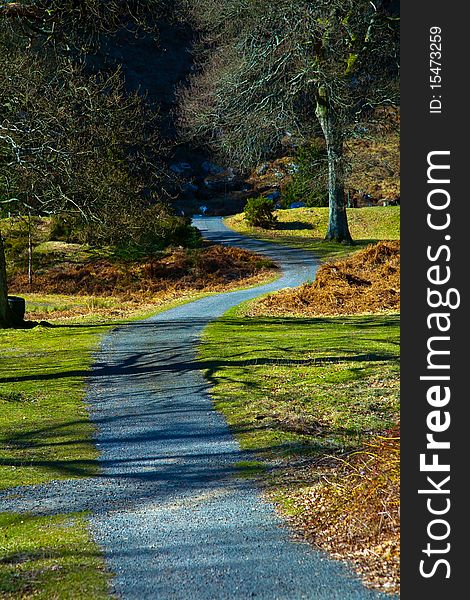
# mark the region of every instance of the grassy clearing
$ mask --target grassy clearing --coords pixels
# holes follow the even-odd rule
[[[21,294],[26,301],[26,319],[38,321],[50,321],[55,324],[81,323],[95,326],[99,324],[115,324],[127,319],[142,319],[150,316],[162,310],[166,310],[197,299],[209,294],[206,292],[194,292],[189,292],[176,294],[170,293],[161,297],[146,301],[136,298],[125,300],[114,297],[59,295],[60,294]]]
[[[225,219],[226,224],[236,231],[246,235],[256,237],[315,252],[321,259],[344,258],[353,252],[379,240],[395,240],[400,238],[400,206],[389,207],[372,207],[352,209],[348,209],[348,218],[351,234],[355,242],[353,246],[324,241],[328,223],[328,208],[306,208],[282,210],[276,212],[278,219],[278,227],[273,230],[266,230],[249,226],[244,219],[243,213]]]
[[[99,549],[91,540],[88,530],[86,515],[81,513],[43,517],[0,513],[0,532],[2,540],[2,557],[0,563],[0,597],[6,599],[35,599],[50,600],[54,599],[81,600],[104,600],[110,598],[108,587],[109,576]]]
[[[5,488],[13,486],[39,483],[54,479],[94,475],[97,470],[97,452],[92,443],[93,428],[88,418],[84,404],[84,378],[91,365],[93,351],[97,347],[100,337],[110,327],[90,325],[52,328],[38,327],[28,330],[0,330],[0,350],[2,357],[0,372],[0,436],[3,452],[0,464],[0,487]]]
[[[353,449],[361,444],[365,436],[388,429],[398,421],[398,347],[399,325],[398,315],[316,318],[304,318],[242,317],[234,310],[206,329],[199,351],[201,362],[210,381],[214,384],[213,393],[217,409],[221,410],[239,437],[243,447],[263,454],[268,458],[301,454],[316,455]]]

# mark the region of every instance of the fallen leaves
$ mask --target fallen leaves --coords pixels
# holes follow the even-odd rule
[[[328,460],[316,461],[301,469],[297,466],[288,469],[281,479],[277,478],[275,487],[284,486],[283,497],[290,498],[290,519],[295,528],[308,541],[336,558],[350,560],[367,585],[389,592],[398,592],[400,571],[400,522],[399,505],[400,483],[399,467],[400,459],[399,445],[400,441],[398,428],[381,435],[369,440],[362,450],[345,456],[332,457]],[[276,498],[275,492],[270,490],[269,495]]]

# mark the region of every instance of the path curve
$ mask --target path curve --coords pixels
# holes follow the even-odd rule
[[[211,600],[255,598],[265,600],[373,600],[386,596],[365,588],[351,570],[302,542],[293,541],[291,531],[284,525],[271,504],[262,499],[254,482],[234,477],[233,464],[245,458],[222,416],[213,410],[208,384],[199,369],[194,349],[206,324],[241,302],[273,290],[296,285],[314,278],[317,262],[310,253],[243,237],[226,228],[220,218],[196,218],[194,223],[210,240],[253,250],[267,255],[282,266],[282,277],[276,281],[256,288],[210,296],[159,314],[145,321],[120,326],[105,336],[89,384],[88,401],[91,417],[97,426],[96,442],[101,453],[102,475],[92,479],[61,482],[25,488],[10,495],[9,507],[44,514],[88,509],[92,511],[91,524],[93,535],[103,549],[109,567],[115,573],[114,586],[117,595],[126,600]]]

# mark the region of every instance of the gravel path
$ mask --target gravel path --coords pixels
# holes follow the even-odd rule
[[[213,410],[208,388],[195,357],[195,346],[204,327],[231,307],[268,291],[299,284],[314,277],[317,264],[310,253],[245,238],[226,229],[220,218],[202,218],[194,221],[207,238],[262,252],[282,264],[283,276],[275,282],[258,288],[210,296],[157,315],[145,321],[118,327],[104,338],[89,384],[88,400],[91,416],[97,427],[96,441],[101,453],[102,474],[94,479],[71,480],[17,489],[0,497],[0,509],[46,514],[91,509],[91,525],[94,536],[103,549],[110,569],[115,573],[114,586],[118,596],[127,600],[178,599],[186,600],[259,599],[365,600],[383,598],[381,594],[366,589],[344,564],[329,559],[302,542],[295,541],[270,504],[262,499],[252,481],[234,477],[233,464],[245,458],[223,418]]]

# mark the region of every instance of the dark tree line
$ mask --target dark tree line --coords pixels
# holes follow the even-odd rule
[[[172,216],[168,201],[173,183],[161,161],[168,151],[158,134],[159,117],[138,94],[127,94],[119,69],[93,75],[87,65],[89,54],[98,50],[102,39],[124,27],[136,32],[140,29],[153,30],[166,5],[159,1],[90,0],[48,1],[5,2],[0,8],[0,214],[60,215],[73,224],[75,231],[84,241],[103,244],[134,243],[141,246],[165,245],[167,236],[180,236],[187,223]],[[11,322],[8,307],[4,247],[0,245],[0,326]]]
[[[385,0],[186,0],[23,0],[0,3],[0,210],[31,214],[68,214],[88,241],[114,243],[123,233],[140,240],[160,234],[152,224],[172,219],[164,204],[173,187],[161,159],[169,152],[158,136],[157,117],[137,95],[126,94],[119,72],[90,74],[86,57],[98,50],[103,38],[123,29],[158,33],[158,23],[163,14],[189,22],[200,35],[195,51],[197,66],[187,87],[180,92],[180,127],[184,138],[204,143],[214,152],[243,167],[253,166],[257,161],[276,153],[286,133],[305,138],[320,133],[326,142],[330,215],[327,239],[350,242],[344,195],[345,167],[343,145],[351,127],[376,106],[398,102],[398,2]],[[4,252],[0,246],[0,325],[8,322]]]

